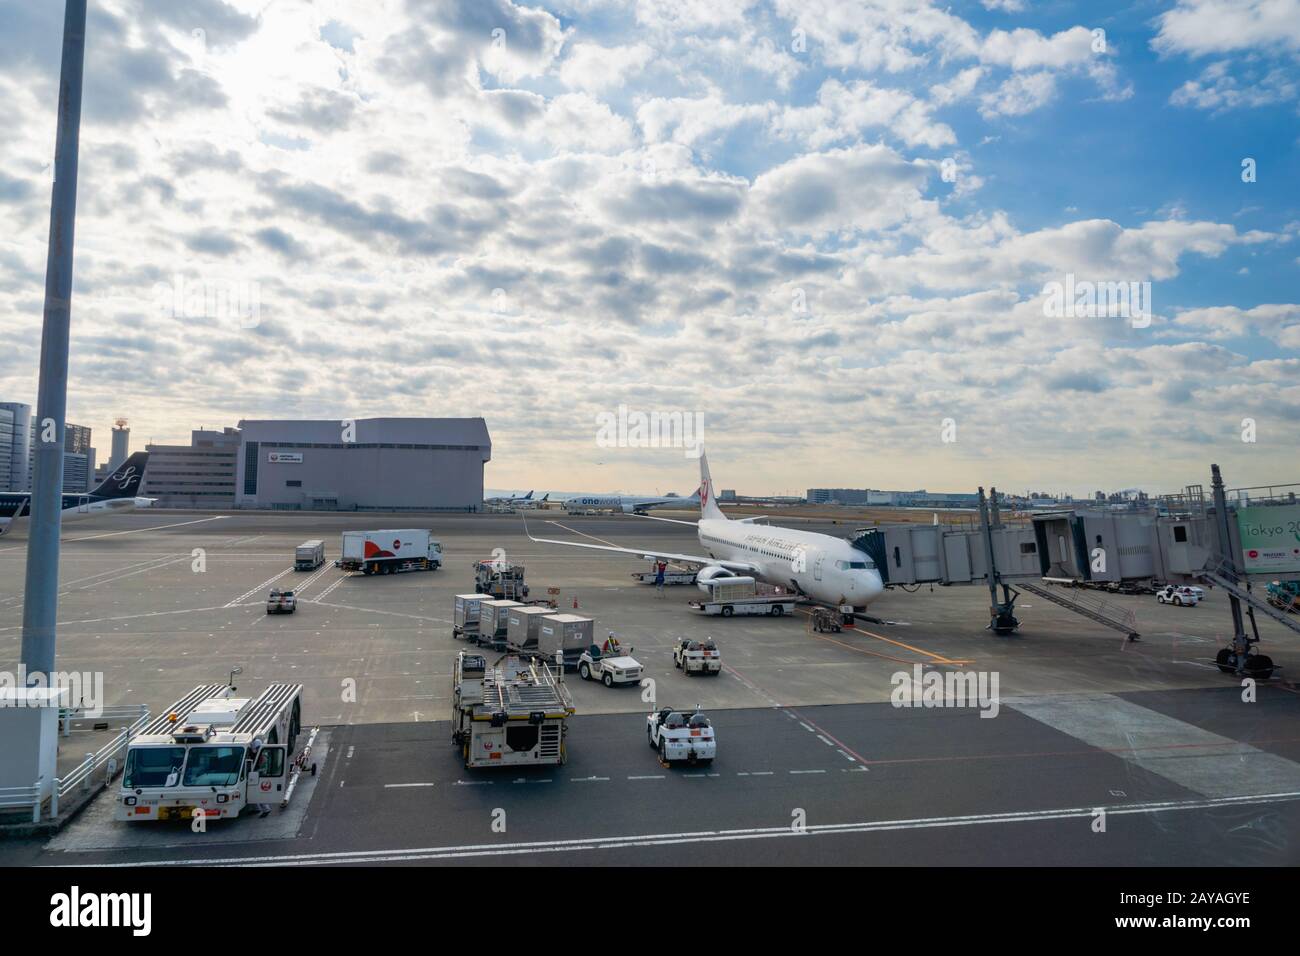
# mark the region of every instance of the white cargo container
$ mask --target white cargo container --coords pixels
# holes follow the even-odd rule
[[[342,536],[342,557],[337,566],[346,571],[360,571],[369,574],[417,570],[436,570],[442,565],[442,550],[440,544],[427,529],[383,529],[371,531],[345,531]]]
[[[554,616],[555,611],[547,607],[521,606],[510,610],[508,616],[507,644],[512,650],[523,652],[536,652],[540,628],[543,618]]]
[[[539,630],[537,650],[548,662],[555,663],[557,653],[563,652],[563,663],[566,668],[576,668],[583,652],[588,650],[594,639],[594,622],[592,618],[569,614],[554,614],[541,620]]]
[[[509,611],[526,606],[521,601],[490,599],[481,602],[478,641],[483,644],[504,649],[508,631]]]
[[[454,638],[478,636],[482,601],[491,600],[491,595],[475,593],[455,595],[454,608],[453,633]]]
[[[324,542],[320,540],[309,540],[299,545],[295,550],[295,570],[302,571],[308,571],[317,569],[323,564],[325,559]]]

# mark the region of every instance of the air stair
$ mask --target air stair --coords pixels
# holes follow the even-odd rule
[[[1198,577],[1236,597],[1254,611],[1258,611],[1295,632],[1300,633],[1300,621],[1287,612],[1272,605],[1253,591],[1249,583],[1236,573],[1226,561],[1220,559],[1214,567],[1204,569],[1196,573]]]
[[[1125,634],[1131,642],[1141,638],[1136,629],[1136,617],[1134,612],[1104,600],[1098,600],[1080,589],[1072,588],[1065,592],[1052,586],[1020,580],[1015,582],[1015,588],[1028,592],[1100,624]]]

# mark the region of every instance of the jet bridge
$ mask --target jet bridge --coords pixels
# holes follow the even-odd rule
[[[1087,506],[1034,513],[1028,522],[1004,524],[1000,517],[996,488],[988,496],[979,488],[980,527],[904,524],[858,529],[851,542],[873,559],[887,586],[907,589],[924,584],[955,585],[985,584],[990,590],[990,629],[1009,634],[1019,627],[1013,611],[1020,588],[1138,640],[1134,612],[1096,593],[1150,593],[1155,584],[1205,582],[1229,594],[1235,634],[1232,646],[1221,651],[1216,661],[1223,671],[1267,677],[1273,672],[1272,661],[1253,650],[1259,639],[1256,611],[1300,634],[1300,618],[1268,603],[1262,586],[1279,574],[1300,580],[1300,550],[1289,537],[1300,541],[1300,510],[1294,491],[1251,496],[1260,489],[1240,489],[1235,504],[1229,502],[1218,466],[1214,464],[1212,496],[1196,484],[1146,510],[1116,510]],[[1253,637],[1245,633],[1243,611],[1252,624]]]

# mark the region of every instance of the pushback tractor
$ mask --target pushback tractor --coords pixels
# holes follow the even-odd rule
[[[189,819],[200,814],[209,818],[235,818],[250,804],[255,806],[284,801],[301,721],[301,685],[276,682],[255,698],[235,697],[235,688],[225,684],[199,685],[148,724],[129,742],[114,816],[119,820]]]
[[[460,652],[454,665],[451,710],[452,742],[460,748],[465,768],[563,764],[566,760],[567,719],[576,711],[562,680],[546,664],[508,655],[491,665],[483,655]]]

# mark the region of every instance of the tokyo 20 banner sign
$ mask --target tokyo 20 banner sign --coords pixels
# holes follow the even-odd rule
[[[1278,574],[1300,577],[1300,505],[1275,507],[1245,507],[1237,510],[1237,519],[1245,571],[1250,574]]]

